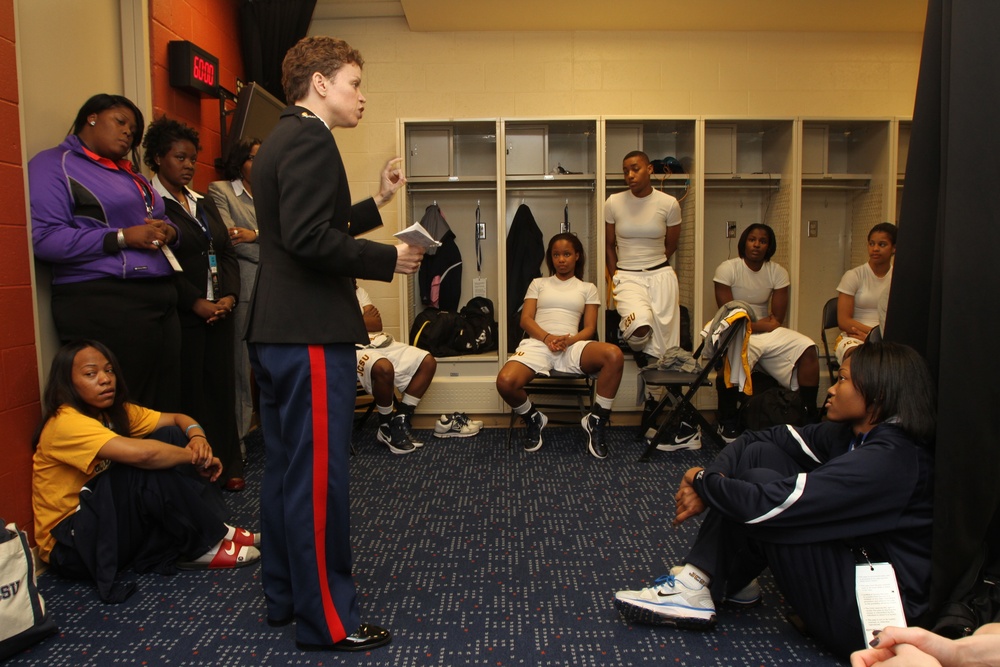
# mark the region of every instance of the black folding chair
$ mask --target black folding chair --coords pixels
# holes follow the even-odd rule
[[[566,425],[579,425],[582,420],[593,408],[596,388],[594,378],[588,375],[567,373],[552,371],[549,376],[536,375],[524,388],[529,396],[566,397],[574,398],[581,418],[568,419],[555,417],[546,413],[549,424]],[[533,398],[532,402],[535,407],[541,409],[567,410],[574,407],[572,403],[562,402],[540,402]],[[511,408],[507,439],[507,444],[510,448],[517,415]]]
[[[352,436],[362,429],[376,407],[374,397],[366,392],[360,382],[357,382],[356,391],[356,400],[354,412]],[[352,438],[352,442],[350,452],[352,455],[356,453],[356,448]]]
[[[831,385],[836,382],[839,365],[837,361],[835,351],[832,355],[828,342],[827,333],[829,329],[839,329],[837,314],[837,309],[838,297],[833,297],[826,302],[823,308],[822,315],[822,320],[821,339],[823,346],[830,379]]]
[[[639,461],[648,461],[657,444],[674,437],[682,421],[686,421],[701,428],[703,438],[707,437],[720,444],[714,429],[693,405],[692,400],[699,388],[712,385],[709,376],[718,363],[722,361],[731,343],[744,334],[746,323],[745,319],[725,329],[713,354],[705,360],[702,369],[696,373],[660,370],[653,368],[643,369],[640,373],[642,381],[648,386],[665,388],[664,394],[655,407],[645,418],[640,426],[641,432],[646,433],[655,426],[659,417],[669,409],[667,416],[651,437],[646,438],[646,448]],[[704,341],[694,355],[696,359],[700,356],[704,346]]]

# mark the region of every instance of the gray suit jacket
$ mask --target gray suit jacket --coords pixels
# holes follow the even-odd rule
[[[237,196],[232,181],[217,181],[209,185],[208,194],[215,203],[221,217],[227,228],[235,227],[258,231],[255,214],[253,199],[246,191],[241,189],[241,194]],[[254,243],[241,243],[233,246],[239,261],[241,297],[241,302],[248,302],[251,298],[259,261],[259,244]]]
[[[368,342],[368,337],[351,278],[392,281],[397,255],[395,247],[352,237],[382,225],[377,206],[371,197],[352,207],[346,172],[332,133],[321,120],[302,107],[286,107],[278,123],[257,152],[251,177],[259,232],[260,260],[245,337],[251,343],[319,344]]]

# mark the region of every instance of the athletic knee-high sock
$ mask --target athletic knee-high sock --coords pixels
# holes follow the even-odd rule
[[[818,421],[819,413],[816,405],[818,394],[818,386],[800,386],[798,392],[802,398],[806,408],[808,417],[811,422]]]

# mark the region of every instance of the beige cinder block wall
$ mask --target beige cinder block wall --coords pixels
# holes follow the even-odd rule
[[[342,37],[365,57],[363,88],[369,103],[359,128],[337,132],[356,200],[376,191],[379,167],[396,152],[396,118],[474,118],[594,115],[725,115],[735,117],[868,117],[911,116],[923,36],[916,33],[658,32],[536,32],[410,33],[404,18],[313,21],[309,33]],[[366,285],[379,305],[388,330],[398,332],[399,306],[396,286],[373,284]],[[393,202],[382,211],[387,226],[372,238],[387,239],[396,230],[398,213]]]

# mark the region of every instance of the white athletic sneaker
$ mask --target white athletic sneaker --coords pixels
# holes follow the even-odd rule
[[[758,579],[755,578],[741,590],[725,597],[723,602],[743,607],[753,607],[760,603],[762,598],[762,593]]]
[[[712,628],[716,622],[715,606],[708,587],[700,584],[689,577],[678,579],[673,575],[665,575],[656,580],[652,586],[638,591],[620,591],[615,594],[614,605],[625,619],[639,623],[657,625],[669,625],[685,629],[704,630]]]
[[[700,427],[696,427],[691,425],[686,422],[682,422],[672,440],[661,443],[657,445],[657,450],[662,451],[669,452],[681,450],[698,450],[702,447]]]
[[[462,438],[474,436],[478,434],[481,428],[482,422],[476,425],[461,413],[454,413],[450,416],[443,414],[435,424],[434,429],[434,436],[440,438],[448,438],[457,437]]]
[[[453,415],[455,417],[461,417],[465,419],[471,426],[476,427],[481,429],[484,425],[484,421],[470,418],[466,413],[462,412],[454,412]]]

